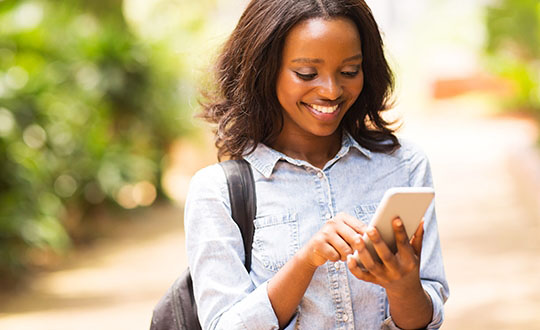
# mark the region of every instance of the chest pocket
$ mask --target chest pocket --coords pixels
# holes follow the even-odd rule
[[[355,213],[356,217],[364,223],[369,224],[375,212],[378,205],[378,203],[371,203],[369,204],[360,205],[356,207],[355,208]]]
[[[265,268],[272,271],[276,272],[299,250],[298,229],[298,217],[296,213],[289,213],[291,214],[273,215],[267,216],[255,219],[254,222],[255,229],[253,247],[254,245],[253,256],[260,258]]]

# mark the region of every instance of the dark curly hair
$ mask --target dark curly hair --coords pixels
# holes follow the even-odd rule
[[[232,158],[240,158],[243,154],[252,152],[258,143],[272,145],[282,128],[283,122],[282,108],[277,97],[276,84],[281,62],[281,57],[286,37],[291,28],[302,21],[313,18],[331,19],[338,17],[347,18],[354,22],[360,34],[363,53],[364,86],[362,92],[342,120],[341,127],[350,133],[359,144],[372,151],[390,153],[400,146],[393,129],[389,127],[392,123],[385,121],[380,114],[389,107],[394,84],[393,76],[384,55],[382,39],[377,25],[369,8],[363,0],[253,0],[248,5],[218,58],[216,69],[217,91],[203,93],[205,100],[201,102],[204,111],[198,116],[216,125],[216,145],[218,149],[218,160],[225,156]]]

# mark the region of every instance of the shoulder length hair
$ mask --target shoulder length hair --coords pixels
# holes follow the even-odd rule
[[[248,5],[218,58],[215,70],[216,91],[202,93],[205,98],[201,103],[204,110],[199,116],[211,123],[217,124],[215,141],[218,149],[218,159],[227,156],[231,158],[239,158],[244,154],[252,152],[258,143],[271,145],[281,131],[283,123],[282,108],[277,97],[276,86],[285,39],[292,27],[304,20],[315,18],[333,19],[342,17],[347,18],[354,22],[360,34],[363,56],[364,87],[360,95],[342,120],[341,128],[349,132],[360,145],[372,151],[389,153],[398,148],[399,144],[390,123],[381,118],[381,112],[389,109],[393,86],[393,75],[385,58],[382,39],[378,28],[370,9],[363,0],[252,0]]]

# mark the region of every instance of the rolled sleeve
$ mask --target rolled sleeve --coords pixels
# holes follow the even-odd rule
[[[255,286],[244,265],[244,247],[240,231],[230,214],[230,204],[225,175],[219,165],[213,165],[198,172],[192,179],[186,203],[184,220],[186,233],[186,247],[189,265],[193,280],[194,294],[198,309],[198,315],[203,329],[278,329],[278,322],[268,297],[266,281]]]
[[[426,329],[430,330],[433,329],[439,329],[442,325],[444,317],[444,311],[443,306],[444,302],[442,301],[441,296],[433,286],[424,283],[424,280],[422,284],[425,291],[430,297],[432,302],[433,314],[431,322],[427,325]],[[386,330],[401,330],[394,322],[391,315],[384,320],[381,329]]]
[[[267,282],[265,282],[247,296],[232,307],[227,313],[223,315],[216,329],[278,329],[278,320],[271,305],[267,292]]]
[[[432,302],[433,311],[433,315],[432,320],[426,329],[439,329],[442,325],[444,317],[444,310],[443,306],[444,302],[441,297],[444,296],[439,291],[441,290],[437,290],[431,285],[427,285],[423,284],[424,289],[430,297]],[[436,285],[440,286],[439,284]]]
[[[389,317],[385,319],[381,327],[382,330],[401,330],[400,328],[396,326],[391,317]]]

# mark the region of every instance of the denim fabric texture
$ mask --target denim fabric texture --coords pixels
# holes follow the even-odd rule
[[[267,283],[286,262],[330,219],[341,211],[350,214],[368,224],[385,191],[391,187],[408,186],[433,186],[428,159],[420,149],[408,141],[400,140],[402,146],[392,154],[376,153],[363,148],[348,134],[344,132],[340,151],[321,170],[304,161],[291,158],[262,144],[251,154],[244,157],[252,167],[256,186],[257,202],[257,215],[254,221],[255,230],[252,254],[252,268],[249,275],[244,267],[244,253],[240,231],[230,216],[230,204],[225,176],[220,166],[216,164],[200,170],[192,179],[185,207],[185,227],[188,262],[193,278],[195,296],[198,306],[199,318],[204,329],[278,329],[278,323],[267,294]],[[318,268],[298,308],[295,316],[286,329],[397,329],[390,316],[386,293],[382,287],[358,280],[349,271],[345,262],[326,262]],[[431,297],[434,309],[433,318],[427,329],[439,329],[443,320],[443,305],[450,293],[445,275],[433,202],[425,216],[425,231],[421,260],[421,279],[424,289]]]

